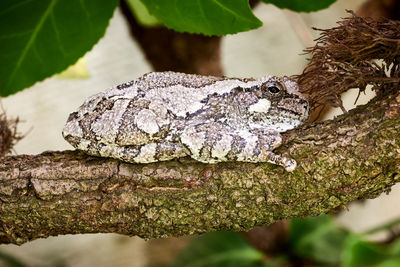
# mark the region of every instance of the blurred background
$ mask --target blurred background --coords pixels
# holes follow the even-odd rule
[[[9,118],[18,117],[21,122],[17,129],[26,136],[15,146],[15,154],[34,154],[49,150],[64,150],[73,148],[62,138],[61,130],[69,114],[82,104],[86,98],[111,86],[134,79],[153,70],[150,66],[137,43],[132,38],[126,21],[119,8],[115,12],[105,35],[93,49],[85,55],[69,73],[76,71],[75,78],[68,78],[68,74],[51,77],[17,94],[2,99],[2,105]],[[315,27],[324,29],[334,27],[337,21],[350,15],[344,10],[358,10],[365,0],[339,0],[326,10],[310,13],[296,13],[285,10],[281,10],[270,4],[260,4],[255,7],[254,13],[264,24],[260,29],[222,37],[221,58],[224,75],[235,77],[258,77],[268,74],[280,76],[300,74],[306,64],[306,56],[302,55],[302,50],[311,45],[320,32],[310,29]],[[89,235],[62,236],[32,241],[21,246],[11,245],[0,245],[0,253],[6,253],[15,257],[30,266],[163,266],[172,260],[176,254],[187,242],[188,238],[145,241],[136,237],[128,237],[112,234],[87,234]],[[335,219],[341,225],[357,233],[400,217],[400,211],[394,204],[400,202],[400,186],[394,186],[391,192],[375,199],[351,204],[347,210],[342,210]],[[344,106],[348,110],[352,109],[358,91],[354,90],[343,95]],[[370,90],[366,95],[362,94],[357,104],[365,104],[373,94]],[[343,112],[335,109],[330,111],[324,119],[332,118]],[[377,239],[384,237],[376,235]]]

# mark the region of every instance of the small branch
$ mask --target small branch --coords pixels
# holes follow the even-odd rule
[[[334,120],[308,126],[284,134],[285,144],[278,149],[278,153],[289,154],[298,161],[298,167],[294,173],[288,173],[283,168],[266,163],[256,164],[236,162],[216,164],[203,164],[190,159],[150,164],[129,164],[110,159],[91,157],[75,151],[47,152],[34,156],[23,155],[8,157],[0,163],[0,243],[13,243],[20,244],[38,238],[64,234],[111,232],[150,238],[187,235],[218,230],[246,231],[254,227],[293,217],[311,216],[329,212],[346,205],[353,200],[363,198],[372,198],[390,190],[391,186],[399,181],[400,151],[400,96],[399,91],[384,98],[376,99],[366,106],[362,106]]]

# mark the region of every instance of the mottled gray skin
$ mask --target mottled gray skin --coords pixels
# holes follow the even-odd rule
[[[188,156],[205,163],[215,163],[225,161],[269,162],[283,166],[288,171],[293,171],[296,167],[296,162],[292,159],[275,154],[271,151],[281,144],[281,133],[296,127],[308,118],[309,108],[307,100],[299,93],[297,84],[285,77],[266,76],[258,79],[242,79],[194,75],[170,72],[152,72],[144,75],[136,80],[114,87],[90,97],[76,112],[71,113],[63,131],[63,137],[75,147],[91,155],[116,158],[123,161],[137,163],[148,163]]]

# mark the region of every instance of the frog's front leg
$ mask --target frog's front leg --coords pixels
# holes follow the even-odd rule
[[[293,159],[289,158],[276,154],[271,151],[266,151],[262,152],[263,156],[263,157],[267,159],[266,161],[284,167],[286,171],[291,172],[292,172],[296,169],[297,165],[296,161]]]
[[[280,133],[276,131],[270,131],[256,130],[251,133],[256,135],[258,139],[261,155],[261,158],[265,158],[267,162],[269,162],[284,167],[286,171],[291,172],[295,170],[297,166],[296,160],[289,158],[273,153],[272,150],[278,147],[282,144],[282,137]]]
[[[259,131],[251,132],[247,130],[237,130],[225,125],[214,122],[198,125],[194,125],[186,128],[180,136],[181,142],[190,152],[191,157],[199,161],[207,163],[215,163],[225,161],[263,162],[268,162],[282,166],[288,171],[293,171],[296,167],[296,162],[292,159],[287,158],[273,153],[272,150],[281,144],[281,135],[277,132],[271,132]]]

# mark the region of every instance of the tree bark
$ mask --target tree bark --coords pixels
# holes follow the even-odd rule
[[[295,217],[314,216],[344,207],[354,199],[373,198],[390,189],[399,180],[400,146],[400,93],[396,90],[393,94],[376,98],[367,105],[359,107],[333,120],[304,126],[283,134],[284,144],[275,151],[296,159],[299,167],[292,173],[287,172],[281,167],[266,163],[257,164],[236,162],[213,164],[203,164],[187,158],[179,160],[149,164],[130,164],[111,159],[92,157],[76,151],[46,152],[36,156],[26,155],[6,157],[0,164],[0,243],[11,243],[20,244],[34,239],[63,234],[112,232],[149,238],[189,235],[219,230],[246,231],[256,226],[269,224],[284,219]]]

